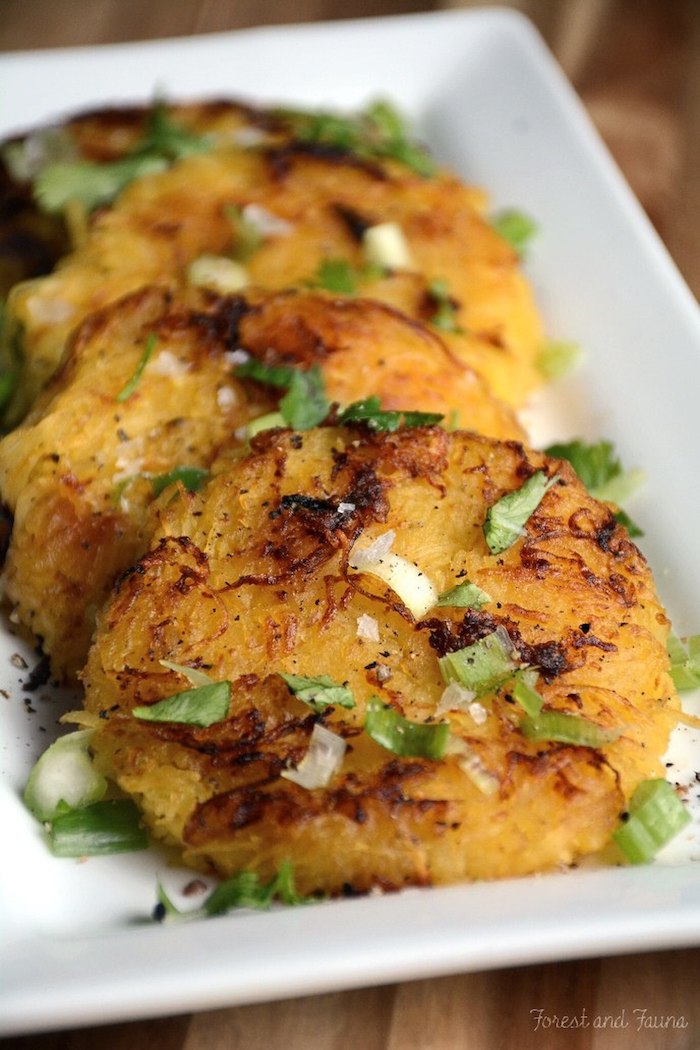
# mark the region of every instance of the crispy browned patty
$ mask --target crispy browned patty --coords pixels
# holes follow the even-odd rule
[[[209,486],[195,495],[181,490],[161,499],[151,549],[120,581],[102,614],[84,678],[96,760],[139,804],[155,836],[180,847],[186,863],[226,874],[249,868],[268,879],[284,860],[292,860],[301,890],[331,892],[518,875],[565,866],[605,846],[633,789],[641,779],[659,775],[676,701],[665,646],[668,625],[647,565],[607,506],[590,498],[567,465],[512,443],[432,427],[373,434],[361,426],[260,434],[249,451],[224,455]],[[516,664],[533,668],[546,711],[564,712],[618,735],[603,747],[527,738],[511,680],[458,707],[446,701],[438,658],[495,635],[514,651]],[[393,552],[415,565],[440,593],[468,578],[488,594],[481,609],[436,606],[415,618],[397,593],[372,574],[353,570],[351,553],[392,530]],[[207,728],[140,721],[131,712],[188,688],[187,678],[162,659],[232,682],[229,716]],[[438,760],[401,754],[382,746],[363,729],[371,697],[421,726],[448,719],[457,750]],[[489,508],[539,470],[557,477],[511,547],[495,555],[486,545],[483,527]],[[342,737],[348,746],[341,767],[325,786],[307,790],[282,774],[303,759],[316,723]],[[313,710],[293,695],[279,674],[326,676],[351,688],[356,706]]]

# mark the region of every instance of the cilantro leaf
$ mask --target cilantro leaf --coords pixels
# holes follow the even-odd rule
[[[372,394],[370,397],[356,401],[347,406],[340,414],[338,418],[338,424],[345,425],[352,423],[363,423],[373,430],[395,431],[402,425],[409,427],[426,426],[438,424],[444,418],[442,414],[413,411],[389,410],[382,409],[379,397]]]
[[[347,686],[337,684],[330,676],[324,675],[309,677],[280,673],[280,676],[297,698],[306,703],[319,713],[327,706],[334,705],[352,709],[355,705],[353,693]]]
[[[231,684],[228,680],[200,686],[174,694],[151,705],[138,706],[132,709],[132,715],[139,720],[153,722],[169,722],[192,725],[201,728],[205,728],[222,721],[228,716],[231,696]]]
[[[528,519],[537,508],[546,493],[558,480],[558,475],[550,478],[542,471],[537,471],[518,489],[506,494],[489,508],[483,527],[484,537],[492,554],[500,554],[518,540]]]
[[[603,440],[592,444],[577,439],[567,443],[559,443],[551,445],[545,450],[547,454],[556,458],[566,459],[572,466],[577,475],[594,498],[613,503],[619,507],[640,487],[644,480],[644,472],[638,469],[624,470],[611,442]],[[631,536],[642,536],[643,532],[638,527],[624,511],[619,510],[615,517],[622,524],[626,526]]]
[[[515,209],[506,209],[491,217],[491,225],[494,230],[513,247],[522,259],[530,242],[537,231],[537,225],[527,214]]]

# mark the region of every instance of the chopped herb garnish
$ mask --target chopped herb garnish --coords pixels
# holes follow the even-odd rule
[[[297,698],[310,706],[318,713],[330,705],[351,708],[355,707],[355,702],[352,690],[345,685],[340,685],[327,675],[309,677],[280,673],[280,676]]]
[[[156,888],[157,904],[154,916],[160,920],[169,918],[187,920],[222,915],[236,908],[263,910],[269,909],[274,901],[293,906],[309,903],[320,898],[300,895],[296,890],[293,865],[288,861],[283,861],[280,865],[278,872],[270,881],[263,883],[254,871],[243,870],[218,884],[200,908],[187,911],[180,910],[172,903],[159,879]]]
[[[155,333],[152,333],[148,336],[144,350],[130,379],[122,389],[116,396],[117,402],[123,402],[129,399],[136,389],[139,383],[144,370],[150,359],[154,350],[157,341]]]
[[[421,176],[430,177],[435,173],[435,166],[427,151],[409,138],[403,119],[395,109],[384,101],[377,101],[355,117],[321,112],[281,111],[279,115],[287,120],[297,140],[316,144],[351,153],[363,159],[394,159]]]
[[[338,421],[339,425],[360,422],[375,430],[395,431],[401,426],[414,427],[435,425],[441,422],[444,417],[440,414],[415,411],[383,410],[378,396],[374,395],[352,403],[339,414]]]
[[[572,466],[577,475],[594,498],[621,506],[644,482],[644,472],[639,469],[623,470],[620,460],[615,454],[613,443],[604,440],[590,444],[577,439],[570,442],[553,444],[545,450],[547,454],[556,458],[566,459]],[[619,511],[616,518],[627,527],[632,537],[644,535],[626,513]]]
[[[326,259],[321,262],[317,270],[312,283],[316,286],[333,293],[353,295],[357,292],[357,277],[349,262],[342,259]]]
[[[69,202],[77,200],[89,211],[101,204],[109,203],[134,179],[165,170],[173,161],[192,154],[204,152],[211,148],[211,141],[182,127],[171,119],[164,104],[158,102],[151,110],[143,138],[131,153],[114,161],[101,164],[86,160],[60,161],[44,164],[35,179],[34,192],[39,205],[47,212],[61,211]]]
[[[649,863],[661,848],[665,845],[690,822],[691,817],[671,785],[664,779],[654,779],[641,782],[630,799],[628,819],[613,834],[613,838],[628,861],[634,864]]]
[[[364,728],[366,733],[378,744],[398,755],[438,759],[443,757],[447,746],[450,730],[449,722],[435,723],[417,723],[409,721],[394,709],[382,703],[375,695],[368,700]]]
[[[479,609],[493,600],[489,594],[470,581],[465,580],[440,595],[437,602],[438,606]]]
[[[518,489],[506,494],[489,508],[483,529],[487,545],[493,554],[499,554],[514,544],[520,536],[527,521],[539,505],[547,491],[558,481],[558,475],[550,478],[542,471],[537,471]]]
[[[518,702],[528,716],[536,719],[540,714],[545,700],[534,687],[534,681],[537,677],[537,671],[528,669],[516,672],[514,686],[512,691],[514,699]]]
[[[287,425],[281,413],[277,412],[271,412],[255,418],[248,423],[245,428],[245,436],[249,440],[257,434],[266,430],[276,428],[285,428]]]
[[[147,832],[140,823],[140,814],[134,802],[129,799],[117,799],[100,801],[81,809],[71,809],[56,816],[52,822],[49,831],[52,852],[59,857],[73,857],[105,855],[146,849],[149,845]]]
[[[151,477],[151,484],[154,495],[158,496],[171,484],[181,483],[188,492],[195,492],[202,488],[209,476],[209,471],[203,468],[185,465],[176,467],[168,473]]]
[[[443,279],[434,279],[428,287],[429,296],[436,306],[436,311],[429,319],[431,324],[443,331],[454,333],[459,333],[463,331],[457,320],[457,312],[459,305],[450,294],[447,282]]]
[[[444,680],[448,684],[455,681],[480,695],[496,691],[512,677],[520,664],[504,629],[498,629],[482,639],[466,647],[446,654],[438,659],[439,667]]]
[[[674,634],[670,634],[667,643],[668,652],[671,664],[670,673],[677,691],[686,691],[700,687],[700,635],[691,636],[686,640],[686,644]]]
[[[306,371],[283,365],[266,365],[256,359],[252,358],[236,368],[236,375],[241,378],[250,378],[265,384],[288,389],[280,401],[279,410],[285,424],[296,430],[305,430],[316,426],[326,418],[331,405],[326,398],[322,374],[318,365],[314,364]]]
[[[41,821],[49,821],[55,818],[62,806],[71,809],[81,808],[102,799],[107,789],[107,781],[95,768],[88,752],[93,730],[78,730],[59,738],[43,752],[32,769],[23,793],[23,800],[28,809]]]
[[[222,721],[228,716],[231,696],[231,683],[227,680],[204,685],[172,695],[151,705],[139,706],[132,709],[132,715],[143,721],[180,723],[205,728]]]
[[[493,229],[513,247],[519,256],[523,257],[531,240],[536,233],[538,228],[536,223],[527,215],[517,209],[505,209],[492,217],[490,221]]]
[[[280,401],[279,410],[286,423],[294,430],[305,430],[313,428],[325,419],[328,414],[330,406],[326,397],[322,373],[319,365],[315,364],[306,371],[293,370],[291,381],[287,392]]]
[[[581,357],[581,349],[579,345],[572,342],[556,341],[552,340],[545,343],[541,348],[537,358],[537,367],[547,380],[559,379],[573,368]]]
[[[539,714],[525,717],[520,724],[520,729],[527,738],[533,741],[544,741],[561,742],[584,747],[600,748],[615,741],[621,735],[619,730],[608,730],[578,715],[557,711],[541,711]]]
[[[144,154],[124,158],[103,164],[86,160],[81,161],[52,163],[43,168],[34,181],[34,194],[39,205],[46,212],[60,212],[72,201],[78,201],[89,211],[116,198],[124,188],[137,178],[163,171],[169,166],[165,158]]]

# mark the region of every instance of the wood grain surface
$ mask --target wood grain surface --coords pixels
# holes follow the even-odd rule
[[[700,1050],[700,948],[483,972],[173,1017],[15,1038],[1,1044],[31,1050],[256,1050],[554,1050]],[[536,23],[566,72],[694,293],[700,294],[700,4],[697,0],[522,0],[498,5],[520,9]],[[106,43],[231,29],[254,25],[391,14],[442,7],[491,6],[454,0],[432,4],[409,0],[53,0],[0,0],[0,50]]]

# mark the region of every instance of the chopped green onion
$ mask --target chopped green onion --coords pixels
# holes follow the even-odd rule
[[[231,692],[231,684],[228,680],[199,686],[193,689],[177,693],[151,705],[139,706],[132,709],[132,715],[138,719],[151,722],[168,722],[192,725],[201,728],[206,728],[227,718],[229,711]]]
[[[326,259],[319,265],[313,280],[313,285],[331,292],[341,294],[354,295],[357,290],[357,283],[356,276],[349,262],[342,259]]]
[[[613,834],[613,838],[627,859],[634,864],[649,863],[660,849],[665,845],[690,822],[691,817],[671,785],[664,779],[642,781],[633,794],[629,806],[629,818]]]
[[[700,687],[700,635],[691,636],[686,641],[685,645],[675,634],[671,634],[666,642],[671,665],[670,673],[677,691],[691,690]]]
[[[378,396],[372,394],[370,397],[351,403],[339,414],[338,423],[344,425],[355,422],[363,423],[374,430],[396,431],[401,425],[409,427],[426,426],[439,424],[444,417],[440,414],[415,411],[383,410]]]
[[[521,731],[531,741],[552,741],[587,747],[600,748],[615,741],[620,735],[620,730],[607,730],[581,716],[558,711],[541,711],[538,715],[525,717],[520,724]]]
[[[245,432],[245,436],[249,440],[257,434],[269,429],[280,428],[285,428],[287,424],[280,412],[269,412],[252,420],[246,425]]]
[[[489,594],[470,581],[465,580],[438,596],[437,605],[459,608],[470,608],[478,610],[493,600]]]
[[[364,728],[366,733],[377,743],[396,754],[405,757],[422,757],[434,759],[443,758],[449,738],[450,728],[449,722],[435,723],[415,723],[406,719],[398,712],[381,702],[375,695],[368,700]]]
[[[142,374],[151,357],[155,347],[157,339],[155,334],[151,333],[147,338],[144,350],[130,379],[122,389],[116,396],[117,402],[124,402],[130,398],[139,384]]]
[[[457,320],[458,305],[450,294],[447,282],[439,278],[432,281],[428,288],[429,295],[436,305],[436,312],[429,319],[430,323],[441,330],[453,333],[459,333],[463,331]]]
[[[344,685],[340,685],[327,675],[309,677],[280,673],[280,677],[284,680],[292,693],[299,699],[310,706],[319,714],[328,705],[336,705],[345,708],[353,708],[356,703],[351,689]]]
[[[473,644],[440,657],[438,661],[439,667],[444,680],[447,684],[454,681],[458,682],[478,695],[494,692],[513,676],[519,665],[510,640],[503,629],[499,628],[490,634]]]
[[[523,256],[531,240],[538,228],[536,223],[524,213],[515,209],[506,209],[491,217],[491,227],[513,247],[519,256]]]
[[[541,347],[537,360],[537,367],[547,380],[559,379],[569,372],[578,362],[581,356],[581,348],[577,343],[551,340],[547,342]]]
[[[172,471],[164,474],[152,476],[150,478],[153,494],[158,497],[169,485],[178,483],[183,485],[188,492],[195,492],[200,490],[209,477],[209,471],[201,467],[183,465],[175,467]]]
[[[542,471],[537,471],[518,489],[506,494],[489,508],[483,529],[487,545],[493,554],[499,554],[514,544],[522,533],[523,527],[539,505],[547,491],[558,481],[558,475],[550,478]]]
[[[62,803],[72,809],[84,807],[102,799],[107,789],[107,780],[95,769],[88,750],[93,730],[79,730],[59,738],[42,754],[32,769],[23,793],[23,800],[30,811],[41,821],[50,821],[58,814]]]
[[[515,683],[512,691],[514,699],[518,702],[528,716],[532,718],[536,718],[540,715],[545,700],[535,688],[529,677],[531,672],[526,670],[516,672],[515,679]],[[532,672],[532,677],[535,681],[537,677],[537,672]]]
[[[129,799],[99,801],[85,808],[70,810],[59,815],[53,821],[49,832],[52,851],[57,857],[73,857],[105,855],[146,849],[149,843],[147,833],[140,823],[140,814],[135,804]]]

